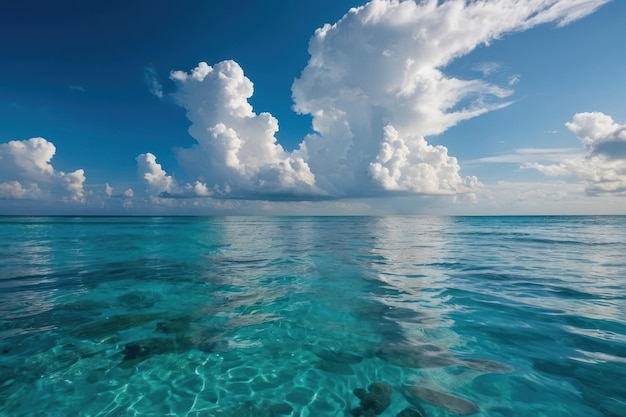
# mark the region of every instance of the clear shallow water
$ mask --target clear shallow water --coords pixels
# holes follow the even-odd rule
[[[478,416],[625,416],[626,402],[626,217],[525,217],[187,218],[0,218],[0,416],[343,416],[361,403],[352,391],[378,381],[391,385],[391,404],[380,416],[395,416],[408,407],[420,410],[425,417],[474,413]]]

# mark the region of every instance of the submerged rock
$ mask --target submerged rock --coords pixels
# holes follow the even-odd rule
[[[159,298],[158,294],[149,292],[139,291],[132,291],[134,292],[126,293],[121,295],[117,297],[118,302],[131,306],[137,309],[143,308],[147,309],[152,307]]]
[[[340,374],[349,375],[353,375],[354,373],[353,369],[348,364],[342,363],[333,362],[326,360],[321,360],[316,364],[316,368],[326,372],[330,372]]]
[[[444,408],[453,413],[460,415],[472,415],[480,412],[480,409],[477,405],[470,401],[454,395],[433,389],[421,386],[404,386],[402,391],[406,399],[411,403],[415,405],[419,405],[419,401]]]
[[[251,402],[246,402],[237,409],[231,417],[272,417],[269,409],[260,405],[255,404]]]
[[[316,349],[314,351],[315,355],[322,359],[332,362],[346,364],[354,364],[359,363],[363,360],[362,356],[354,354],[347,352],[337,351],[329,349]]]
[[[293,407],[286,403],[275,404],[271,404],[265,401],[260,404],[256,404],[251,401],[248,401],[241,405],[234,413],[231,417],[277,417],[289,415],[293,412]]]
[[[384,344],[378,352],[378,356],[389,362],[400,366],[412,368],[435,368],[459,365],[459,361],[455,359],[449,351],[436,345],[430,344],[409,345],[405,344]]]
[[[421,413],[417,410],[410,408],[406,408],[400,412],[396,417],[423,417],[422,413]]]
[[[156,323],[156,331],[161,333],[168,334],[183,334],[188,332],[190,328],[191,317],[187,316],[173,318],[165,321],[160,321]]]
[[[433,368],[457,366],[461,366],[470,368],[489,373],[510,373],[515,369],[508,365],[494,361],[474,358],[464,359],[457,358],[448,350],[442,347],[429,343],[422,343],[416,344],[384,344],[378,352],[378,356],[391,363],[401,366],[411,368]]]
[[[479,359],[464,359],[460,361],[465,366],[481,371],[491,373],[509,373],[514,371],[514,368],[506,364],[500,363],[495,361]]]
[[[293,407],[290,405],[286,403],[279,403],[275,404],[270,404],[269,406],[270,414],[273,416],[291,415],[293,411]]]
[[[126,344],[123,351],[124,355],[123,361],[120,363],[120,367],[125,368],[131,367],[153,356],[166,353],[181,352],[190,349],[192,346],[191,342],[185,338],[170,339],[164,338],[153,338],[136,341]]]
[[[76,337],[83,339],[100,338],[121,331],[146,324],[159,318],[163,315],[156,313],[147,313],[143,314],[135,314],[111,316],[99,321],[78,328],[71,333]]]
[[[367,390],[363,388],[355,388],[353,391],[353,393],[356,397],[360,399],[367,394]]]
[[[358,417],[363,416],[367,417],[381,414],[384,410],[388,408],[391,403],[392,386],[384,382],[376,382],[369,385],[367,393],[364,389],[356,389],[352,392],[360,399],[360,406],[350,411],[353,416]]]
[[[223,332],[219,329],[206,328],[192,332],[188,337],[193,346],[197,349],[208,353],[215,352],[224,352],[227,350],[228,344],[224,337]]]

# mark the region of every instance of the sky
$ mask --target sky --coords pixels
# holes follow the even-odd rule
[[[187,0],[176,3],[159,0],[105,1],[25,0],[0,3],[0,214],[137,215],[371,215],[406,214],[483,215],[626,214],[626,56],[622,49],[626,38],[626,2],[619,0],[324,0]]]

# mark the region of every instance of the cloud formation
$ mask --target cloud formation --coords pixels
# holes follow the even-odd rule
[[[83,187],[85,180],[84,170],[80,169],[69,173],[56,170],[50,162],[56,151],[55,145],[42,137],[19,141],[15,140],[7,143],[0,144],[0,198],[23,199],[58,199],[82,203],[86,202]]]
[[[480,79],[459,79],[445,74],[446,65],[482,45],[487,45],[508,33],[526,30],[536,25],[552,22],[562,26],[591,13],[610,0],[557,0],[423,1],[373,0],[363,6],[351,9],[339,22],[317,29],[309,44],[310,61],[291,87],[295,112],[312,116],[314,133],[304,138],[297,150],[288,153],[277,141],[278,121],[270,113],[256,113],[248,101],[253,93],[253,85],[235,61],[224,61],[212,66],[202,62],[189,72],[173,71],[170,78],[176,83],[175,101],[186,109],[191,125],[189,132],[198,144],[177,152],[178,162],[205,192],[215,197],[274,199],[310,199],[379,196],[392,193],[443,194],[473,193],[479,185],[476,177],[462,177],[457,159],[449,155],[446,146],[429,144],[425,138],[439,134],[460,122],[510,104],[507,99],[514,92],[509,88],[520,78],[511,79],[508,86],[499,86]],[[174,190],[175,182],[156,162],[145,154],[138,159],[141,174],[152,190],[166,196],[194,194],[195,185],[187,185]],[[494,69],[482,68],[485,76]]]
[[[278,121],[269,113],[255,113],[248,101],[253,92],[253,84],[244,74],[242,69],[235,61],[224,61],[212,67],[202,62],[192,72],[174,71],[171,76],[178,88],[174,96],[175,101],[187,110],[187,116],[192,123],[188,133],[199,143],[189,149],[178,150],[178,161],[190,173],[197,178],[212,184],[218,195],[228,195],[234,197],[253,197],[257,194],[277,197],[284,196],[314,196],[324,193],[315,186],[315,177],[302,157],[286,152],[277,141],[275,134],[278,130]]]
[[[136,159],[139,176],[147,182],[149,195],[167,198],[203,198],[212,196],[212,193],[204,183],[197,181],[192,184],[179,185],[173,177],[169,175],[156,160],[156,156],[152,153],[140,154]],[[134,191],[130,189],[123,194],[127,197],[134,197]]]
[[[575,114],[571,122],[566,123],[566,128],[575,133],[585,148],[584,155],[564,159],[557,164],[528,163],[523,167],[536,169],[548,176],[574,176],[584,181],[587,194],[595,195],[626,195],[626,124],[622,125],[615,122],[611,117],[600,112],[588,112]]]
[[[144,67],[144,82],[149,89],[150,93],[154,95],[160,99],[163,99],[164,96],[163,87],[159,80],[159,78],[155,68],[153,67]]]

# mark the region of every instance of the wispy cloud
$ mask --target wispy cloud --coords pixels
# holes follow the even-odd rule
[[[473,165],[496,163],[501,163],[524,164],[534,162],[554,162],[559,161],[565,158],[569,158],[578,156],[582,154],[581,149],[577,148],[520,148],[509,152],[491,156],[470,160],[463,161],[463,164],[468,166]]]
[[[519,83],[521,79],[521,75],[520,74],[516,74],[509,77],[508,80],[507,84],[510,86],[511,86],[515,85]]]
[[[144,67],[144,82],[149,89],[150,93],[154,95],[160,99],[163,99],[164,94],[163,91],[163,87],[159,80],[159,78],[156,69],[153,67]]]
[[[86,92],[86,89],[80,85],[71,85],[68,87],[72,90],[83,92]]]
[[[478,63],[471,68],[475,71],[479,72],[485,77],[495,73],[500,70],[501,66],[501,64],[496,62],[485,62],[481,63]]]

